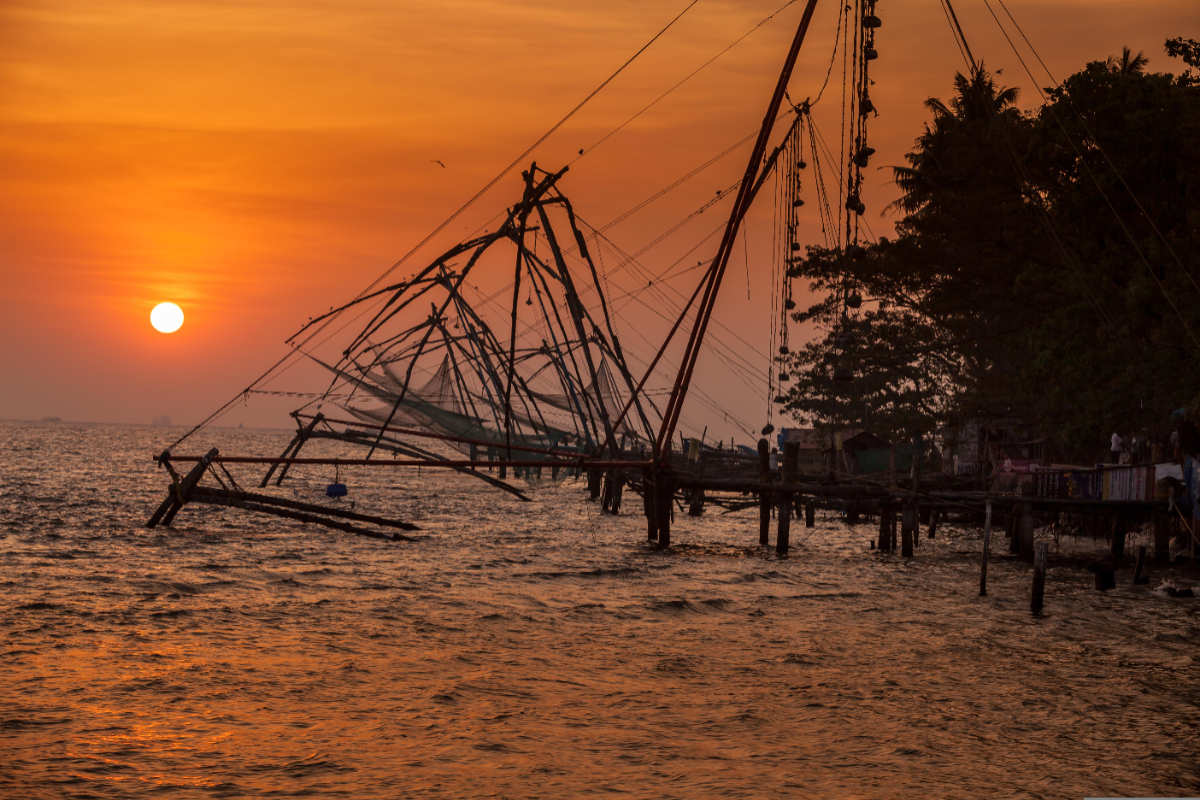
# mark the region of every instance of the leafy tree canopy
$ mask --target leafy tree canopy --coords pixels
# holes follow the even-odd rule
[[[815,323],[820,335],[790,356],[789,372],[796,378],[785,407],[800,422],[822,426],[863,426],[900,439],[969,420],[1015,422],[1031,436],[1050,436],[1062,458],[1090,458],[1106,447],[1112,430],[1164,429],[1169,412],[1200,394],[1200,164],[1200,88],[1190,77],[1146,72],[1146,59],[1125,49],[1121,57],[1092,62],[1048,93],[1048,105],[1027,115],[1016,109],[1017,90],[1002,88],[982,65],[973,76],[956,75],[950,101],[927,100],[932,118],[893,177],[902,197],[889,208],[900,213],[896,239],[844,250],[814,247],[790,270],[823,299],[796,313],[796,321]],[[1200,55],[1196,42],[1173,40],[1185,61]],[[864,301],[856,311],[843,302],[853,293]]]

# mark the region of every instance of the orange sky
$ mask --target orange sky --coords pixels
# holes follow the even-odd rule
[[[194,424],[286,353],[283,341],[308,317],[351,298],[495,175],[678,13],[687,2],[485,2],[481,0],[186,2],[0,0],[0,338],[0,418],[40,418],[144,423],[160,413]],[[583,218],[601,225],[756,129],[803,5],[798,2],[576,164],[561,185]],[[543,167],[560,167],[783,4],[783,0],[701,0],[680,22],[534,155]],[[963,66],[937,1],[879,0],[880,28],[872,98],[882,114],[871,125],[877,165],[899,164],[926,117],[920,103],[929,95],[946,96],[953,71]],[[1180,70],[1161,50],[1164,38],[1200,35],[1200,6],[1192,0],[1142,2],[1011,2],[1009,7],[1059,78],[1126,45],[1147,52],[1152,70]],[[750,300],[744,263],[734,260],[718,318],[765,353],[770,208],[761,206],[749,219]],[[608,233],[628,251],[634,251],[735,180],[744,168],[747,147]],[[1031,105],[1036,96],[980,0],[959,0],[958,12],[974,51]],[[791,86],[794,100],[816,95],[828,63],[837,4],[823,0]],[[518,199],[519,176],[509,176],[398,274],[405,274]],[[765,402],[705,360],[698,378],[716,400],[754,428],[765,422]],[[662,270],[724,218],[724,205],[641,259],[652,272]],[[284,425],[291,402],[258,400],[224,418],[223,424]],[[188,317],[181,332],[165,337],[149,328],[149,310],[162,299],[180,303]],[[877,213],[896,195],[884,172],[870,173],[867,220],[878,234],[891,228]],[[815,114],[826,138],[835,143],[841,90],[836,72]],[[718,436],[748,435],[702,408],[688,407],[687,418]],[[661,328],[635,314],[629,322],[655,341]],[[288,375],[289,389],[314,385],[302,368]]]

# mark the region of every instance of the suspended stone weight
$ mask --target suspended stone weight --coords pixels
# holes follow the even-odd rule
[[[858,167],[862,168],[866,168],[868,165],[869,158],[876,152],[874,148],[864,145],[855,156],[855,162]]]
[[[777,404],[786,404],[787,400],[786,396],[780,395],[776,395],[773,401]]]
[[[779,348],[779,355],[788,355],[790,352],[789,348],[785,345],[781,345]]]
[[[860,108],[860,115],[864,116],[875,111],[875,108],[869,97],[864,95],[861,101]]]
[[[790,375],[786,372],[780,372],[778,376],[778,381],[782,382],[790,380]]]
[[[879,58],[877,50],[873,47],[868,47],[864,52],[864,58],[869,61]]]
[[[862,21],[862,27],[869,29],[875,29],[881,27],[882,23],[880,19],[877,15],[871,14],[864,17]]]
[[[803,199],[797,198],[793,203],[793,207],[797,208],[803,206],[805,202]]]
[[[862,304],[862,296],[857,292],[852,292],[847,298],[846,302],[848,307],[855,309],[860,308]]]
[[[791,310],[795,309],[796,305],[795,301],[790,298],[786,299],[784,304],[785,310]]]

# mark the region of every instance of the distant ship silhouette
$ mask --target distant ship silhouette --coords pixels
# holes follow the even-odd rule
[[[161,416],[157,416],[152,419],[152,424],[156,426],[171,426],[172,424],[171,419],[169,415],[163,415]]]

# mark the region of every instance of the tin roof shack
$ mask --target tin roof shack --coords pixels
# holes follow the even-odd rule
[[[896,456],[895,468],[898,474],[905,474],[911,470],[913,462],[913,448],[911,444],[894,447],[890,442],[868,431],[859,431],[847,436],[851,431],[834,434],[834,445],[824,450],[827,468],[832,472],[840,472],[853,475],[871,475],[891,472],[891,456],[894,448]]]

